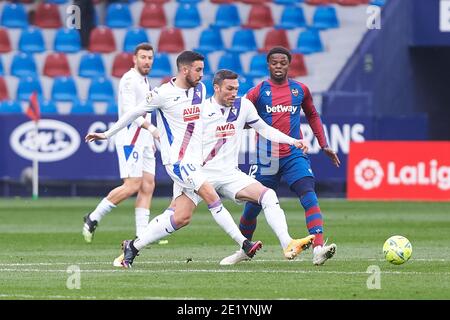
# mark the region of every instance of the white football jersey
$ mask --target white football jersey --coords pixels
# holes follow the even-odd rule
[[[119,82],[118,99],[118,114],[119,118],[123,116],[129,110],[136,107],[146,96],[151,89],[147,77],[140,74],[135,68],[132,68],[123,75]],[[119,131],[116,136],[116,146],[130,145],[132,144],[137,147],[144,146],[153,147],[153,138],[149,131],[144,129],[139,129],[144,121],[146,119],[150,124],[151,118],[149,113],[144,120],[144,116],[139,117],[128,126]]]

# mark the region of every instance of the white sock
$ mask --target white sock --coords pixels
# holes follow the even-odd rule
[[[149,222],[150,212],[150,210],[145,208],[135,208],[135,216],[136,232],[136,236],[139,237],[139,236],[147,226]]]
[[[172,215],[164,214],[159,215],[150,221],[150,222],[138,238],[134,241],[134,245],[137,250],[140,250],[149,244],[165,237],[176,231]]]
[[[288,228],[284,211],[281,208],[276,193],[271,189],[266,189],[260,197],[259,201],[264,211],[265,216],[268,223],[278,238],[283,249],[284,249],[288,246],[292,239],[288,232]]]
[[[98,222],[108,213],[114,208],[117,206],[115,205],[106,198],[103,198],[101,202],[97,205],[96,209],[91,213],[90,212],[89,218]]]
[[[208,205],[208,208],[212,214],[213,217],[217,224],[234,240],[238,243],[241,248],[243,243],[246,239],[242,234],[237,226],[228,210],[223,206],[220,200],[219,200],[210,205]]]
[[[314,247],[313,252],[313,254],[317,254],[317,253],[321,248],[322,250],[322,246],[318,245],[319,246]]]

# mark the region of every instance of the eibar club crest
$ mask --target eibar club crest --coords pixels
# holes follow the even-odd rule
[[[297,88],[292,88],[294,89],[291,89],[292,94],[296,97],[298,96],[299,92]]]

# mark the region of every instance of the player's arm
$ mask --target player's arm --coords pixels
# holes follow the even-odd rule
[[[318,140],[319,144],[321,148],[330,159],[336,167],[340,167],[340,160],[335,151],[330,148],[327,143],[321,119],[313,103],[312,96],[307,86],[302,85],[304,92],[304,96],[303,101],[301,106],[309,124],[315,136]]]

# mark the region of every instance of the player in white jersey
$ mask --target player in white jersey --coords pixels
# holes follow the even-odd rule
[[[238,165],[238,159],[242,136],[247,125],[255,129],[258,134],[275,143],[285,143],[307,151],[307,145],[301,140],[297,140],[288,136],[276,129],[270,126],[260,118],[252,102],[245,98],[238,98],[237,94],[239,86],[238,75],[230,70],[219,70],[215,75],[213,82],[214,90],[214,96],[205,101],[203,147],[203,165],[204,173],[208,176],[208,180],[220,195],[238,202],[249,201],[262,205],[268,223],[279,239],[284,255],[288,259],[293,259],[301,252],[310,247],[314,239],[314,234],[301,239],[292,239],[289,234],[284,212],[281,208],[276,193],[271,189],[264,186],[258,181],[239,170]],[[240,249],[236,254],[243,260],[250,258]],[[223,259],[220,264],[224,265],[235,264],[234,260]]]
[[[119,161],[120,176],[123,180],[123,184],[110,192],[97,206],[94,211],[84,217],[83,235],[86,242],[90,243],[100,220],[121,202],[137,192],[135,207],[136,236],[140,234],[145,228],[149,221],[151,201],[155,185],[155,162],[153,137],[148,130],[141,130],[144,123],[150,123],[150,116],[139,117],[128,126],[117,133],[115,141],[115,146]],[[153,63],[154,49],[149,43],[142,43],[135,48],[133,60],[135,65],[120,78],[118,96],[119,118],[143,100],[151,88],[147,76],[151,69]],[[152,134],[157,136],[158,132],[155,126],[149,125]]]
[[[202,168],[202,143],[203,125],[201,115],[205,98],[205,87],[200,81],[203,75],[204,64],[202,55],[191,51],[185,51],[177,57],[178,75],[168,83],[164,84],[147,95],[146,99],[135,108],[126,113],[114,126],[104,133],[89,133],[85,138],[87,142],[109,138],[135,119],[147,112],[153,111],[157,112],[158,126],[160,130],[161,150],[162,161],[168,173],[174,182],[174,194],[175,210],[173,215],[163,214],[156,217],[149,223],[143,234],[134,240],[124,240],[123,245],[124,260],[120,262],[125,269],[130,267],[139,251],[147,245],[168,235],[188,224],[197,205],[201,198],[205,201],[214,219],[230,237],[236,241],[248,257],[252,257],[263,246],[260,241],[250,242],[242,235],[227,209],[223,206],[219,197],[213,186],[207,181]]]

